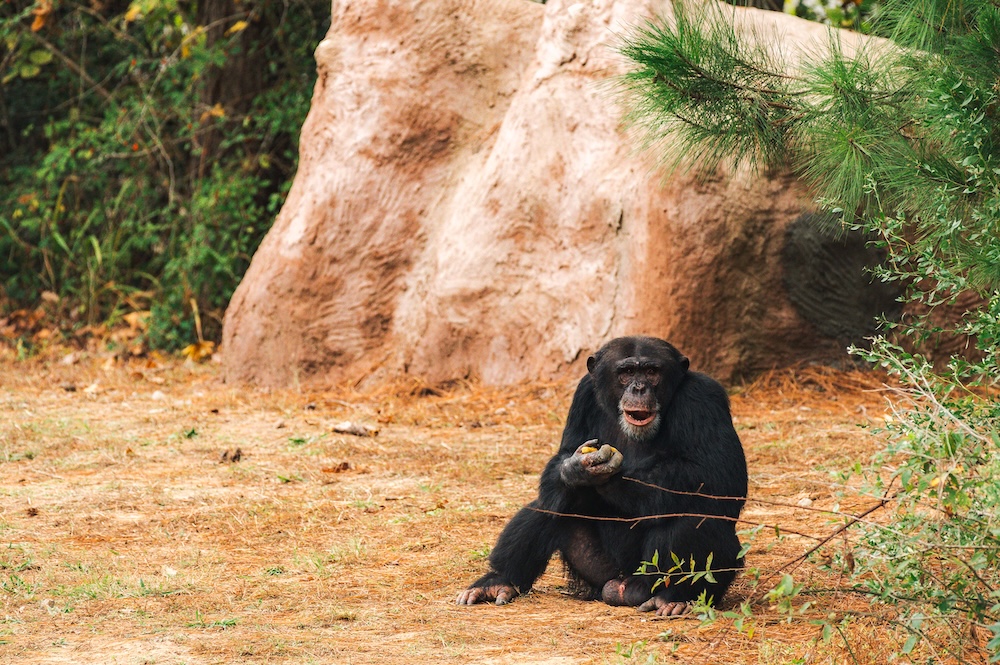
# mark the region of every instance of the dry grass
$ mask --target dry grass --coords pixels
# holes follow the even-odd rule
[[[846,662],[842,641],[818,642],[819,628],[804,622],[785,623],[742,579],[734,588],[732,600],[751,598],[758,616],[752,636],[734,630],[729,619],[702,627],[696,619],[654,620],[635,611],[567,597],[560,565],[552,564],[532,594],[506,607],[453,605],[454,595],[485,568],[484,557],[505,521],[536,492],[538,473],[554,450],[573,386],[534,385],[503,389],[464,385],[436,391],[416,383],[398,383],[375,392],[263,393],[224,385],[210,366],[19,363],[0,363],[0,663],[645,663],[649,662],[734,663]],[[750,464],[752,496],[772,503],[749,503],[745,519],[818,536],[832,532],[830,515],[796,505],[833,509],[839,489],[830,472],[867,458],[877,444],[857,425],[883,413],[878,379],[869,375],[806,370],[774,374],[734,393],[733,410]],[[757,539],[748,561],[765,575],[777,572],[816,541],[795,535],[777,539],[769,527]],[[879,626],[857,623],[849,636],[859,662],[881,663],[893,645]],[[811,596],[816,617],[859,605],[855,598]],[[343,420],[381,428],[371,439],[332,431]],[[809,562],[794,572],[800,580],[828,577]],[[862,499],[839,499],[842,511],[866,505]],[[238,447],[240,461],[228,461]]]

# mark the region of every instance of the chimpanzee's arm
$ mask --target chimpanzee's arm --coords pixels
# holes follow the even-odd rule
[[[598,417],[599,407],[595,395],[592,377],[588,375],[583,378],[578,386],[570,407],[559,450],[547,464],[540,478],[539,503],[543,509],[559,512],[573,512],[580,504],[592,505],[600,500],[593,488],[605,482],[621,468],[622,456],[618,451],[592,438],[597,431],[594,420]],[[596,450],[585,454],[580,449],[591,444]]]

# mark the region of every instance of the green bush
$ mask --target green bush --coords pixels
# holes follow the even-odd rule
[[[845,28],[868,32],[871,26],[870,17],[877,4],[876,0],[786,0],[784,7],[786,12],[805,19],[825,23],[840,28]]]
[[[76,326],[112,321],[131,310],[152,309],[148,342],[169,350],[196,340],[195,313],[199,311],[206,338],[219,339],[223,310],[287,191],[296,163],[298,133],[307,110],[316,74],[312,51],[328,25],[329,2],[310,0],[292,2],[208,0],[201,4],[159,0],[99,4],[61,0],[32,6],[22,0],[0,6],[0,258],[0,308],[33,307],[45,291],[59,295],[62,319]]]

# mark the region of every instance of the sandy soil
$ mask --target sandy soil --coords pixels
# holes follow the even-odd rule
[[[726,617],[706,626],[695,617],[666,620],[567,596],[561,566],[555,560],[532,593],[508,606],[456,607],[454,596],[485,568],[485,556],[506,519],[535,494],[539,471],[555,449],[573,385],[551,384],[499,389],[465,385],[437,391],[409,382],[370,392],[258,392],[221,383],[214,366],[84,360],[73,363],[0,361],[0,663],[546,663],[844,663],[844,641],[823,642],[810,620],[859,602],[836,594],[809,593],[796,600],[803,618],[789,623],[745,577],[737,582],[723,610],[749,600],[756,617],[741,631]],[[824,509],[857,510],[873,503],[840,486],[832,473],[867,458],[879,445],[859,424],[880,418],[885,408],[877,377],[812,370],[772,376],[733,392],[733,411],[751,469],[751,496],[744,526],[767,525],[755,539],[747,563],[764,577],[786,571],[815,587],[835,586],[813,561],[792,569],[786,565],[842,523]],[[861,621],[850,628],[850,642],[858,662],[883,663],[893,639]],[[334,431],[343,422],[379,429],[376,436],[358,436]],[[840,538],[822,552],[844,546]]]

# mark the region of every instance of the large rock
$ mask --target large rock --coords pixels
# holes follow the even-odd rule
[[[754,178],[742,173],[676,178],[666,183],[621,129],[622,112],[606,82],[626,65],[609,46],[619,30],[669,6],[637,0],[533,3],[525,0],[372,0],[334,3],[331,30],[316,51],[319,77],[302,135],[299,170],[287,201],[231,302],[223,325],[226,378],[272,386],[409,373],[434,382],[470,376],[500,384],[579,371],[587,354],[615,335],[643,332],[667,338],[691,357],[693,366],[728,380],[793,362],[842,360],[847,339],[807,320],[787,294],[785,265],[790,224],[812,206],[790,177]],[[732,9],[736,22],[779,32],[790,53],[826,44],[826,29],[779,13]],[[859,260],[832,254],[833,264]]]

